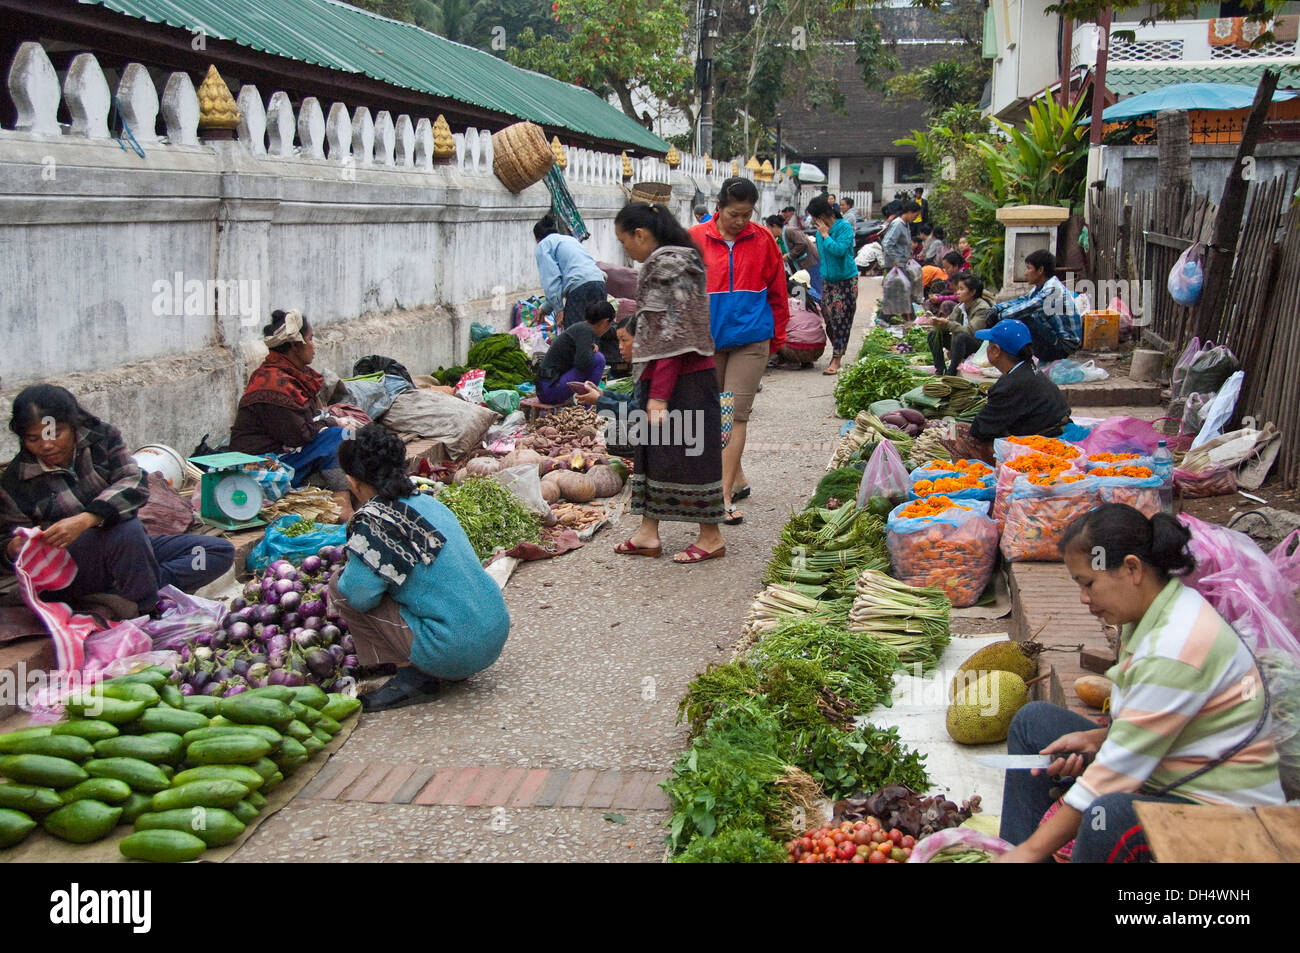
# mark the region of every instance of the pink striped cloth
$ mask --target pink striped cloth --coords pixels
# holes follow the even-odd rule
[[[74,614],[67,604],[42,601],[37,593],[65,588],[76,578],[77,566],[67,550],[51,546],[41,541],[38,528],[18,528],[15,533],[26,539],[14,562],[16,575],[28,607],[39,617],[54,640],[59,670],[64,672],[79,671],[84,665],[84,641],[100,627],[90,616]]]

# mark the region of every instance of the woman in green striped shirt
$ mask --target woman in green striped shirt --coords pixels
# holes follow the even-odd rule
[[[1066,566],[1081,591],[1081,600],[1103,623],[1120,627],[1117,664],[1106,673],[1113,683],[1109,728],[1100,728],[1088,719],[1044,702],[1023,707],[1011,722],[1008,753],[1060,755],[1045,772],[1009,771],[1005,782],[1001,837],[1018,846],[1003,861],[1044,862],[1072,842],[1069,857],[1075,862],[1118,862],[1150,859],[1134,807],[1135,800],[1246,806],[1284,804],[1276,750],[1269,736],[1267,693],[1250,649],[1201,595],[1177,578],[1195,568],[1187,547],[1191,533],[1175,519],[1162,513],[1151,519],[1126,504],[1106,504],[1076,520],[1065,534],[1063,549]],[[1075,779],[1057,805],[1054,791],[1064,777]]]

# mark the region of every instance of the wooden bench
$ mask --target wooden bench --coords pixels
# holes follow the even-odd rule
[[[1241,808],[1212,805],[1195,805],[1137,802],[1135,808],[1155,860],[1163,863],[1300,863],[1300,806]]]

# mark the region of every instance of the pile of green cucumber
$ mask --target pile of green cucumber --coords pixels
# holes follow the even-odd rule
[[[64,702],[69,720],[53,725],[27,728],[0,735],[0,739],[0,850],[22,843],[39,823],[51,835],[78,845],[102,840],[121,824],[134,824],[134,832],[120,842],[121,853],[128,858],[158,862],[192,861],[207,849],[234,842],[266,804],[266,795],[323,748],[359,708],[358,699],[324,692],[316,686],[268,686],[227,697],[185,696],[166,681],[170,670],[157,666],[101,682]]]

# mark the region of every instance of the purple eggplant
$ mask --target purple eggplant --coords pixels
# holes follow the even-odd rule
[[[267,642],[267,647],[269,652],[278,653],[283,653],[288,650],[291,643],[291,638],[288,634],[282,633],[278,633]]]
[[[247,640],[253,636],[253,628],[246,621],[240,621],[232,625],[228,631],[228,637],[231,642],[242,642]]]
[[[343,649],[340,645],[335,644],[333,645],[329,645],[326,649],[334,660],[336,664],[341,664],[347,653]]]
[[[280,624],[283,630],[290,630],[302,627],[302,616],[296,612],[289,612],[282,615],[280,619]]]
[[[255,580],[246,584],[243,589],[242,594],[248,603],[253,603],[259,600],[262,592],[262,587],[260,581]]]
[[[201,693],[205,695],[221,697],[224,693],[224,687],[222,683],[218,681],[209,681],[204,687]]]
[[[276,624],[267,624],[262,626],[258,634],[263,643],[269,643],[275,637],[280,634],[280,627]]]
[[[245,659],[235,659],[230,666],[235,674],[241,676],[246,676],[252,665]]]
[[[340,630],[342,633],[337,639],[338,644],[343,647],[346,653],[350,654],[354,654],[356,650],[355,642],[351,634]]]
[[[317,678],[323,678],[333,673],[337,663],[330,653],[322,649],[314,649],[306,655],[305,660],[308,668]]]
[[[224,649],[228,644],[229,640],[225,632],[221,631],[212,635],[209,645],[215,650]]]
[[[327,606],[324,599],[313,599],[303,602],[298,610],[304,617],[315,616],[323,616],[327,610]]]
[[[182,683],[180,687],[180,691],[183,696],[191,696],[196,693],[193,685],[189,683]]]
[[[230,608],[231,612],[237,612],[243,609],[248,605],[248,600],[241,596],[231,600]]]
[[[318,573],[322,565],[322,561],[319,555],[305,557],[302,562],[301,568],[304,573],[313,574]]]
[[[331,623],[324,623],[320,629],[323,640],[328,644],[340,643],[343,636],[342,630]]]
[[[199,632],[194,637],[192,641],[195,646],[207,646],[211,643],[212,637],[212,633],[208,632]]]
[[[214,673],[214,678],[220,681],[227,681],[232,678],[235,673],[230,667],[224,665]]]
[[[307,616],[304,612],[303,614],[305,617],[302,624],[302,628],[315,630],[319,633],[325,624],[323,619],[317,615],[313,615]]]
[[[296,591],[290,591],[279,596],[278,603],[282,611],[289,612],[299,611],[302,604],[302,595]]]
[[[245,685],[236,685],[226,690],[225,697],[230,697],[248,691],[248,687]]]
[[[308,628],[302,628],[293,636],[293,640],[296,645],[302,648],[311,648],[315,646],[319,643],[319,633],[316,629]]]
[[[286,578],[281,578],[275,583],[274,588],[277,593],[281,596],[289,592],[294,591],[294,581]]]
[[[344,667],[354,669],[359,668],[359,660],[357,656],[353,654],[349,654],[344,657],[343,662]]]
[[[244,673],[244,677],[250,682],[260,679],[264,679],[269,675],[271,670],[265,662],[253,662]]]

